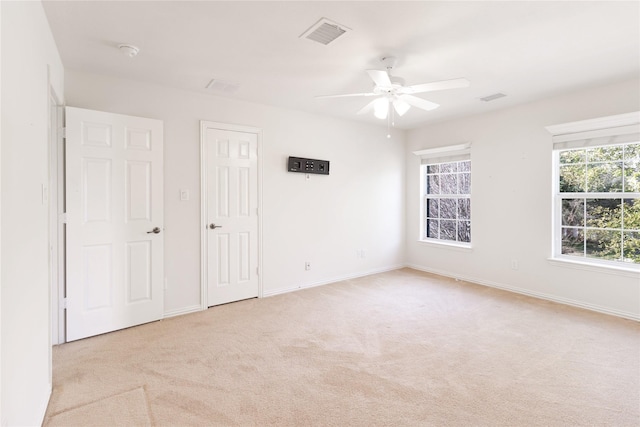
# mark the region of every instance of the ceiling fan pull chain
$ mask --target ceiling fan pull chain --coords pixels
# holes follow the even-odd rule
[[[392,110],[388,116],[387,117],[387,123],[388,127],[387,138],[390,139],[391,137],[390,129],[391,125],[391,117],[393,114],[393,108],[389,108]]]

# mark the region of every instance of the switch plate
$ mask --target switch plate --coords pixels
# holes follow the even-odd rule
[[[42,205],[46,205],[47,204],[49,200],[49,196],[48,185],[46,184],[42,184],[41,189],[41,201]]]
[[[189,191],[185,189],[181,189],[180,192],[180,200],[183,201],[188,201],[189,199]]]

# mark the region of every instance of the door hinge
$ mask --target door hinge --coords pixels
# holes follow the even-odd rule
[[[67,213],[60,213],[58,216],[59,222],[63,224],[66,224],[68,221],[68,217]]]
[[[65,127],[61,128],[60,129],[60,136],[64,139],[66,139],[66,132],[67,128]]]
[[[62,309],[67,309],[67,299],[66,297],[62,299]]]
[[[259,276],[259,267],[256,267],[256,275]]]

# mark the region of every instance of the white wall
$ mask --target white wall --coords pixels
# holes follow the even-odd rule
[[[165,296],[165,312],[173,314],[192,309],[200,303],[200,156],[199,119],[263,128],[263,287],[266,295],[401,266],[404,260],[404,132],[398,132],[388,141],[385,128],[360,124],[267,106],[242,102],[154,85],[67,70],[65,84],[66,105],[159,119],[165,122],[165,270],[168,286]],[[286,173],[286,160],[289,155],[330,160],[330,176],[313,175],[306,181],[304,174]],[[179,201],[179,189],[190,190],[191,201]],[[357,258],[357,249],[365,249],[366,258]],[[305,260],[312,263],[311,271],[304,271]]]
[[[48,101],[49,95],[48,66],[53,86],[58,94],[63,95],[63,68],[40,2],[3,2],[1,6],[1,51],[2,55],[1,132],[2,139],[1,156],[1,251],[2,255],[1,278],[1,405],[1,421],[3,425],[37,425],[41,423],[51,390],[50,362],[51,358],[48,265],[48,206],[42,203],[42,184],[48,183]]]
[[[543,128],[549,125],[631,112],[640,110],[640,82],[636,79],[481,115],[455,120],[410,131],[407,135],[407,221],[406,225],[407,263],[413,267],[573,304],[633,318],[640,318],[640,274],[619,275],[598,271],[577,269],[550,263],[548,259],[551,254],[552,152],[551,135]],[[412,151],[433,147],[457,144],[463,142],[472,142],[472,251],[453,250],[418,242],[419,232],[419,161]],[[511,269],[511,260],[517,260],[518,270]]]

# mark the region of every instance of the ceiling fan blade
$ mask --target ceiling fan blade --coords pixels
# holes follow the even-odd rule
[[[359,115],[365,114],[373,109],[375,102],[376,104],[377,99],[371,101],[360,110],[356,113]]]
[[[315,98],[319,99],[322,98],[332,98],[347,97],[368,96],[374,96],[378,95],[372,92],[367,92],[369,93],[360,93],[344,94],[330,95],[316,96]]]
[[[409,86],[405,87],[401,89],[402,93],[408,94],[421,93],[449,89],[468,87],[471,83],[465,78],[459,78],[457,79],[446,80],[428,83]]]
[[[413,106],[428,111],[438,108],[439,104],[434,103],[415,96],[409,95],[402,95],[398,98]]]
[[[385,87],[391,87],[392,83],[387,72],[379,70],[366,70],[366,71],[374,82],[375,82],[376,86]]]

